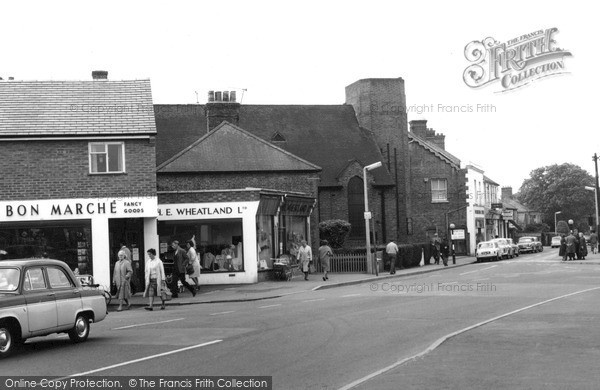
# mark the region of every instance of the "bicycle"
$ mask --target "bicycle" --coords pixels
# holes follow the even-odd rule
[[[77,277],[83,287],[88,287],[94,289],[100,290],[105,299],[107,307],[109,305],[112,299],[112,295],[109,288],[106,286],[94,283],[93,275],[78,275]]]

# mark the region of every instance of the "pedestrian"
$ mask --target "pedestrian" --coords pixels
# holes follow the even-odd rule
[[[132,261],[132,254],[130,250],[126,245],[125,241],[123,240],[121,241],[120,242],[120,250],[124,251],[126,255],[130,262]]]
[[[199,291],[199,284],[200,266],[199,257],[195,248],[195,244],[193,240],[188,240],[186,243],[188,249],[187,254],[189,261],[193,268],[193,272],[189,276],[194,282],[196,291]]]
[[[163,262],[156,256],[156,249],[150,248],[147,252],[149,259],[145,265],[145,290],[142,297],[149,297],[149,305],[144,309],[146,310],[153,311],[154,297],[157,296],[161,298],[161,310],[165,310],[165,302],[162,298],[162,291],[164,287],[165,279],[165,274]]]
[[[125,251],[121,250],[118,253],[118,260],[115,264],[113,275],[113,283],[115,283],[117,287],[117,297],[119,301],[119,305],[117,311],[123,311],[123,303],[127,303],[127,310],[129,310],[131,306],[130,299],[131,298],[130,281],[133,271],[130,260],[128,259]]]
[[[442,261],[444,265],[444,266],[448,266],[448,260],[450,251],[450,247],[447,238],[444,238],[441,244],[440,250]]]
[[[566,250],[566,237],[563,233],[561,236],[561,242],[559,250],[559,256],[563,258],[561,259],[564,261],[566,261],[567,257]]]
[[[386,252],[390,261],[390,274],[394,274],[396,273],[396,269],[397,255],[399,250],[395,240],[391,240],[386,246]]]
[[[588,253],[587,252],[587,245],[586,240],[583,234],[583,232],[579,232],[579,244],[578,259],[583,260],[584,260]]]
[[[333,256],[332,250],[328,244],[328,240],[323,240],[320,242],[319,253],[319,260],[324,273],[323,277],[323,281],[329,280],[328,273],[330,269],[330,261],[332,254]]]
[[[307,245],[307,241],[302,239],[301,244],[298,250],[298,255],[297,253],[299,264],[305,276],[305,280],[308,280],[308,276],[310,269],[310,265],[312,261],[312,252],[311,247]]]
[[[437,233],[435,233],[431,243],[433,251],[433,256],[435,260],[435,264],[439,265],[440,256],[441,242],[439,237]]]
[[[590,236],[589,241],[593,255],[597,253],[598,237],[597,232],[596,234],[595,230],[592,230]]]
[[[566,237],[566,254],[568,258],[569,261],[573,261],[575,259],[576,247],[576,243],[577,239],[576,238],[573,234],[573,232],[569,232],[571,233]]]
[[[196,290],[187,282],[186,277],[186,267],[189,261],[186,251],[178,245],[180,241],[174,240],[171,245],[175,252],[173,258],[174,262],[173,267],[173,282],[171,290],[173,298],[177,298],[179,290],[177,285],[178,281],[186,288],[191,292],[194,298],[196,294]]]

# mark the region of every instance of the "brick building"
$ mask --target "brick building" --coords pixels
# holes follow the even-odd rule
[[[3,161],[0,165],[0,249],[6,250],[8,258],[49,256],[63,260],[81,273],[93,273],[100,283],[109,285],[111,268],[121,241],[127,242],[134,254],[133,259],[138,278],[143,274],[145,248],[156,247],[156,218],[157,214],[155,138],[156,134],[149,80],[109,81],[106,72],[94,72],[92,81],[16,81],[0,82],[0,153]]]

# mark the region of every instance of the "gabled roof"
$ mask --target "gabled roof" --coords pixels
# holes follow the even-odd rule
[[[515,199],[513,198],[502,198],[501,201],[503,205],[504,208],[512,209],[516,209],[518,213],[519,212],[526,213],[532,212],[536,212],[535,211],[530,209]]]
[[[337,177],[348,161],[356,159],[366,164],[383,161],[383,157],[375,141],[373,134],[359,126],[353,107],[349,105],[241,105],[237,126],[268,142],[277,132],[286,141],[278,141],[276,145],[290,153],[314,164],[322,168],[320,186],[335,186],[340,184]],[[207,132],[206,105],[155,105],[157,132],[157,163],[160,164],[179,152]],[[386,168],[373,170],[372,174],[376,185],[391,185],[395,183]]]
[[[501,185],[497,183],[488,177],[484,175],[484,182],[486,182],[493,185],[498,186],[499,186]]]
[[[223,122],[209,133],[199,139],[168,160],[159,165],[156,171],[160,173],[171,172],[227,172],[260,171],[300,171],[319,172],[321,168],[286,151],[238,127],[227,122]]]
[[[125,81],[96,80],[92,81],[16,81],[0,82],[0,137],[16,137],[89,136],[148,134],[156,134],[151,88],[149,80],[133,80]]]
[[[414,141],[437,156],[437,157],[453,166],[453,167],[460,170],[460,160],[445,150],[440,148],[436,145],[428,142],[417,136],[414,133],[410,132],[408,133],[409,141]]]

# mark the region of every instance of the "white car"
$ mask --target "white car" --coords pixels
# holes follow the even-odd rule
[[[513,258],[515,255],[512,247],[505,238],[496,238],[489,241],[496,242],[501,250],[502,254],[501,257],[504,258]]]
[[[487,242],[482,242],[477,245],[476,256],[477,262],[481,262],[487,259],[492,261],[497,260],[501,260],[504,252],[504,249],[500,247],[498,242],[494,241],[485,241]]]
[[[553,248],[559,248],[561,245],[561,237],[559,236],[554,236],[556,237],[552,237],[551,246]]]

